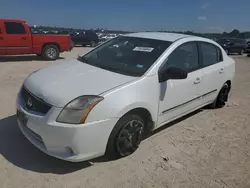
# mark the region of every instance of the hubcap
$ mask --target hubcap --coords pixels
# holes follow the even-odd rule
[[[133,120],[129,122],[128,122],[122,129],[118,135],[116,144],[117,150],[121,156],[126,156],[134,152],[138,147],[140,143],[144,127],[144,126],[143,122],[137,120]]]
[[[51,59],[55,58],[57,53],[56,49],[52,48],[48,48],[47,51],[47,56]]]

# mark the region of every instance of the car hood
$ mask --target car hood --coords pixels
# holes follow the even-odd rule
[[[132,81],[136,79],[136,77],[132,77],[112,72],[83,63],[77,60],[73,60],[71,61],[60,61],[56,62],[49,66],[31,74],[32,75],[28,76],[24,82],[24,87],[37,97],[54,106],[59,107],[63,107],[69,102],[77,97],[84,95],[98,95],[106,91]]]

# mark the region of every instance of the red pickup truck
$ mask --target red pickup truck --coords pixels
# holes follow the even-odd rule
[[[0,19],[0,55],[10,55],[31,54],[35,54],[41,56],[47,60],[55,60],[60,56],[60,52],[69,51],[73,48],[73,43],[69,35],[43,34],[32,34],[29,25],[25,21],[19,20]]]

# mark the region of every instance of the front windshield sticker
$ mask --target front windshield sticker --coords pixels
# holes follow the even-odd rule
[[[155,49],[154,48],[148,47],[136,47],[132,50],[135,51],[147,52],[151,52]]]
[[[136,67],[139,68],[143,68],[143,65],[139,64],[137,64]]]

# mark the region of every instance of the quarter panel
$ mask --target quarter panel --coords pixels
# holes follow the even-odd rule
[[[40,53],[42,52],[42,48],[45,43],[54,43],[58,44],[61,52],[64,51],[68,51],[70,48],[71,43],[70,39],[68,35],[52,35],[38,34],[34,34],[33,36],[32,34],[33,42],[33,49],[34,53]]]

